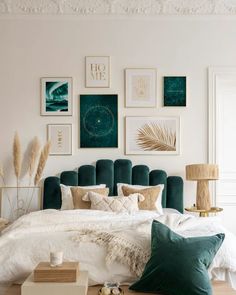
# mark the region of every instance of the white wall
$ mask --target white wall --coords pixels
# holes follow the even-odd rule
[[[65,16],[59,17],[15,17],[5,17],[0,18],[0,157],[0,161],[7,171],[7,178],[10,184],[14,183],[12,162],[11,157],[13,136],[16,129],[19,133],[24,147],[36,134],[44,143],[46,139],[46,124],[51,123],[73,123],[73,156],[51,156],[48,161],[44,176],[53,175],[65,169],[73,169],[82,164],[91,163],[101,158],[130,158],[134,164],[146,164],[153,168],[165,169],[170,175],[180,175],[184,177],[185,164],[207,162],[207,66],[212,65],[231,65],[235,63],[236,51],[236,20],[232,18],[200,17],[181,17],[131,18],[85,17],[78,18]],[[124,156],[124,117],[130,115],[161,116],[179,115],[181,119],[181,154],[177,156]],[[78,149],[78,96],[82,93],[119,93],[119,149]],[[158,107],[151,109],[124,109],[124,71],[125,67],[156,67],[158,72]],[[40,87],[39,78],[47,76],[72,76],[74,80],[73,92],[74,96],[73,106],[74,112],[73,117],[40,117]],[[84,59],[85,55],[111,55],[111,88],[107,90],[84,88]],[[162,108],[162,79],[163,75],[187,75],[187,108]],[[192,204],[195,197],[195,184],[189,181],[185,186],[185,204]]]

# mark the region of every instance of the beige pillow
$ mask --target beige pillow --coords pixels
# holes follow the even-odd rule
[[[158,209],[156,205],[158,196],[161,189],[160,187],[154,187],[143,189],[138,189],[130,188],[126,186],[123,186],[122,189],[124,196],[129,196],[130,194],[139,193],[143,195],[145,199],[143,202],[139,203],[139,209],[142,210],[157,210],[158,212]]]
[[[90,209],[91,207],[91,202],[86,202],[82,200],[83,196],[87,193],[91,191],[98,193],[104,196],[108,196],[109,192],[109,188],[105,188],[89,189],[84,189],[80,187],[71,187],[71,190],[73,199],[74,209]]]
[[[67,186],[62,184],[60,184],[61,191],[61,195],[62,201],[61,210],[72,210],[74,209],[73,200],[71,190],[70,188],[73,186]],[[79,187],[85,189],[90,189],[105,188],[106,186],[106,184],[100,184],[100,185],[82,186],[74,186],[75,187]]]
[[[140,189],[152,188],[155,187],[159,187],[160,189],[160,190],[157,195],[157,199],[156,204],[157,212],[162,215],[163,214],[162,201],[162,195],[164,187],[164,184],[161,184],[152,186],[134,185],[122,183],[117,183],[117,189],[118,195],[124,196],[122,189],[124,185],[125,186],[129,188],[141,190]]]
[[[124,212],[131,213],[139,211],[138,203],[143,201],[144,199],[143,195],[142,195],[138,193],[133,194],[126,197],[122,196],[104,197],[103,195],[93,192],[88,192],[83,198],[84,202],[90,200],[91,202],[91,209],[104,211],[117,212]]]

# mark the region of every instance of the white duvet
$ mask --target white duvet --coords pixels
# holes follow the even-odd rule
[[[132,214],[107,212],[92,210],[69,210],[65,211],[49,210],[45,210],[28,214],[19,219],[5,230],[0,238],[0,283],[17,282],[23,281],[39,262],[49,260],[49,252],[61,250],[64,252],[64,259],[71,261],[80,261],[80,270],[88,270],[89,274],[89,284],[101,284],[107,281],[117,281],[121,283],[129,283],[137,279],[130,271],[128,265],[122,264],[115,261],[111,264],[106,264],[106,247],[88,241],[76,242],[75,238],[81,230],[85,230],[89,229],[108,232],[119,231],[123,232],[131,230],[136,237],[142,236],[144,248],[150,248],[151,223],[153,219],[157,220],[164,223],[178,233],[184,236],[197,236],[212,235],[223,231],[226,235],[225,240],[213,261],[209,271],[210,275],[213,279],[229,281],[234,289],[236,289],[236,237],[221,226],[217,217],[205,218],[198,218],[187,215],[183,215],[174,213],[167,213],[161,216],[155,212],[149,211],[142,211]]]

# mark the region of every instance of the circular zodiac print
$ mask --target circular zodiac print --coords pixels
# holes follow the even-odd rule
[[[107,136],[112,130],[114,125],[114,117],[111,111],[107,107],[103,106],[96,106],[89,108],[84,117],[83,122],[84,129],[92,136],[97,137]]]

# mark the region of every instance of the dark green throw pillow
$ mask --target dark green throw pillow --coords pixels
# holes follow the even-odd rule
[[[207,271],[215,255],[223,242],[225,235],[221,233],[213,236],[185,238],[175,233],[163,224],[154,220],[152,226],[151,257],[147,263],[140,279],[132,285],[131,284],[130,289],[141,292],[160,293],[171,295],[211,295],[212,293],[211,283]]]

